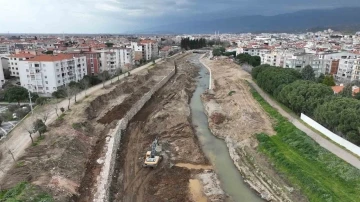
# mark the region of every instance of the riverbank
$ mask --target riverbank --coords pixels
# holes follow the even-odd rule
[[[252,96],[246,80],[251,79],[250,75],[241,69],[230,60],[213,60],[203,59],[203,61],[211,69],[215,87],[215,90],[210,90],[203,94],[202,98],[204,106],[208,116],[209,126],[213,134],[218,137],[225,140],[231,157],[235,165],[238,169],[243,177],[245,182],[253,189],[264,199],[268,201],[308,201],[302,195],[299,190],[293,187],[286,181],[280,177],[271,164],[263,154],[258,152],[258,142],[254,134],[262,133],[266,133],[274,136],[273,121]]]

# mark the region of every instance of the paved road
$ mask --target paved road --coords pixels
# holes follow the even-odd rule
[[[299,121],[297,117],[295,119],[292,115],[285,111],[274,101],[254,82],[250,80],[251,85],[255,88],[258,93],[274,108],[283,116],[293,123],[296,127],[304,132],[310,137],[315,140],[318,144],[329,151],[345,161],[357,168],[360,169],[360,160],[351,153],[348,151],[321,136]]]
[[[31,139],[29,138],[29,134],[25,131],[26,126],[31,125],[36,115],[31,115],[22,122],[12,131],[3,139],[0,142],[0,150],[2,153],[2,159],[0,159],[0,180],[2,180],[6,172],[15,164],[11,156],[8,152],[10,150],[13,154],[16,160],[23,155],[25,151],[25,149],[31,145]],[[50,112],[46,124],[50,124],[57,119],[57,116],[54,109],[55,104],[49,104],[49,105],[41,107],[41,110],[46,110]],[[99,85],[92,87],[85,91],[83,91],[77,95],[77,100],[79,101],[85,97],[85,95],[89,95],[103,88],[103,84],[99,84]],[[150,67],[153,63],[148,63],[148,64],[132,70],[130,74],[135,74],[145,69]],[[65,99],[58,104],[59,108],[63,107],[67,110],[68,100]],[[162,59],[158,59],[155,63],[163,63]],[[105,83],[105,85],[109,85],[111,82],[110,80]],[[117,77],[111,80],[114,82],[118,80]],[[75,104],[74,103],[74,99],[71,99],[71,105]],[[120,80],[124,78],[124,75],[120,75]],[[175,57],[179,54],[176,54],[171,57]],[[37,137],[35,134],[33,137]]]

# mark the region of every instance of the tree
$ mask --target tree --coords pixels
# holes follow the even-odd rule
[[[36,133],[36,131],[34,127],[34,124],[28,124],[30,123],[26,121],[30,121],[32,119],[24,121],[23,125],[23,129],[27,131],[29,135],[29,136],[31,139],[32,143],[34,143],[33,139],[32,134]]]
[[[359,131],[360,121],[360,101],[352,98],[343,97],[337,96],[317,108],[314,113],[315,120],[316,120],[325,127],[339,134],[360,147],[360,135]]]
[[[28,90],[25,88],[18,86],[13,86],[7,89],[6,89],[4,97],[8,102],[18,102],[19,107],[20,105],[20,101],[22,101],[28,99]]]
[[[284,86],[293,82],[297,80],[301,79],[301,75],[297,70],[288,68],[273,67],[269,67],[264,70],[257,75],[257,82],[259,86],[267,92],[276,97],[277,97],[277,93],[279,93]]]
[[[323,84],[319,84],[312,81],[298,80],[294,82],[283,87],[279,93],[277,97],[278,100],[298,114],[303,113],[309,116],[313,115],[315,109],[329,99],[329,97],[333,95],[333,91],[330,87]]]
[[[40,120],[41,119],[44,123],[45,125],[46,123],[46,122],[48,119],[50,115],[50,111],[49,111],[45,109],[41,110],[43,111],[38,112],[38,116]]]
[[[319,77],[316,79],[317,83],[323,83],[323,82],[325,78],[325,76],[322,72]]]
[[[360,93],[356,93],[354,96],[355,99],[360,100]]]
[[[253,68],[251,72],[252,77],[255,79],[256,79],[259,73],[272,66],[268,65],[269,64],[263,64],[265,65],[260,65]]]
[[[315,81],[315,74],[313,68],[309,65],[308,65],[304,67],[301,71],[302,78],[305,80],[314,81]]]
[[[213,49],[213,56],[219,56],[223,55],[225,51],[226,51],[224,47],[217,47]]]
[[[39,132],[40,137],[46,132],[47,128],[47,127],[44,122],[40,119],[37,119],[33,124],[33,126],[35,130],[35,132]]]
[[[352,84],[347,84],[339,94],[344,97],[352,98],[353,97],[352,94]]]
[[[59,104],[58,100],[56,100],[54,106],[54,107],[57,117],[59,117],[58,112],[59,108]]]
[[[37,105],[45,105],[47,103],[48,99],[44,97],[40,97],[38,98],[37,98],[35,102],[36,102]]]
[[[88,80],[90,84],[90,86],[93,86],[101,83],[101,80],[96,76],[91,76],[85,75],[87,76],[84,76],[82,80]]]
[[[332,75],[326,75],[322,82],[324,84],[328,86],[335,86],[336,85],[334,79]]]
[[[66,96],[66,89],[62,88],[57,89],[59,90],[53,92],[52,95],[53,97],[58,98],[65,98]]]
[[[103,87],[105,87],[105,82],[110,76],[108,72],[109,71],[103,71],[103,72],[99,74],[99,77],[103,84]]]
[[[86,92],[90,85],[90,83],[89,79],[82,79],[80,82],[80,88],[84,90],[85,94],[86,97]]]
[[[114,43],[108,42],[104,44],[108,47],[113,47]]]

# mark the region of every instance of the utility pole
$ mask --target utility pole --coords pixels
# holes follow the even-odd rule
[[[32,102],[31,97],[32,99],[30,91],[28,89],[30,103],[31,112],[33,115],[33,109]]]

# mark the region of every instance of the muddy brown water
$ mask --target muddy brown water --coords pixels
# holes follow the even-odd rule
[[[208,71],[199,61],[200,55],[196,55],[190,60],[196,65],[200,67],[199,76],[196,89],[191,99],[190,105],[192,117],[192,122],[195,127],[196,132],[203,150],[206,155],[210,160],[213,166],[213,168],[217,174],[221,183],[222,188],[230,197],[230,201],[241,202],[263,202],[263,200],[244,182],[240,173],[234,164],[230,156],[229,151],[224,141],[214,136],[209,129],[207,115],[206,117],[200,95],[205,92],[209,85],[209,76]]]

